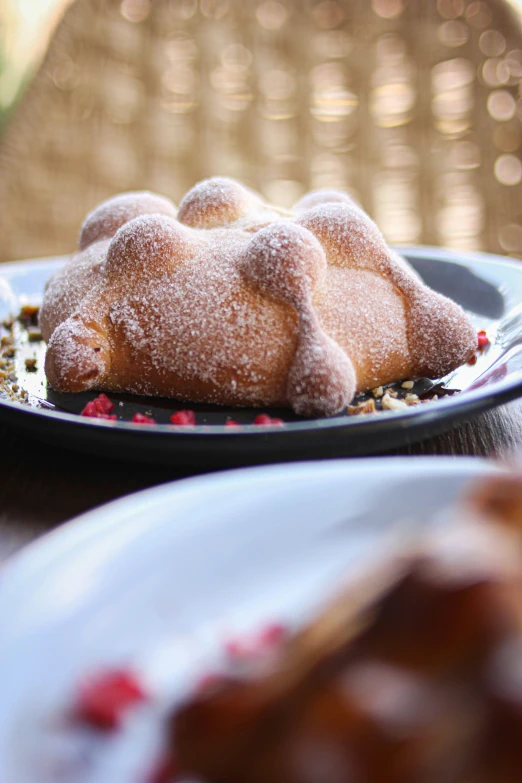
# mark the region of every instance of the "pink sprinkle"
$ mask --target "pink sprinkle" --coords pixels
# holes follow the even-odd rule
[[[155,419],[151,417],[144,414],[139,413],[135,413],[132,418],[132,423],[150,425],[156,424]]]
[[[85,724],[103,731],[113,731],[119,728],[124,714],[129,708],[146,700],[145,692],[133,674],[124,670],[105,671],[85,682],[80,688],[74,713],[76,718]]]
[[[192,426],[196,424],[196,419],[194,411],[190,410],[182,410],[174,413],[170,418],[171,423],[176,425],[187,426]]]
[[[281,418],[273,418],[268,415],[263,413],[256,416],[253,423],[256,425],[283,426],[284,422]]]
[[[111,420],[116,420],[116,415],[109,415],[114,408],[114,405],[106,395],[102,393],[95,399],[87,403],[81,413],[82,416]]]
[[[226,427],[240,427],[241,425],[236,421],[232,419],[228,419],[225,424]]]

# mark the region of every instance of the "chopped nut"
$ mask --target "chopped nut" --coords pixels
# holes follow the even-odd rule
[[[13,384],[12,387],[12,391],[14,392],[18,392],[19,390],[19,386],[17,384]]]
[[[26,359],[25,360],[25,366],[28,371],[32,372],[36,371],[37,367],[37,359],[35,358],[28,358]]]
[[[405,395],[404,399],[407,405],[416,405],[420,404],[420,400],[418,396],[415,394],[411,394],[411,393]]]
[[[38,322],[39,306],[33,305],[26,305],[22,307],[18,317],[18,320],[27,326],[32,325],[36,326]]]
[[[388,391],[382,398],[382,405],[383,409],[388,410],[396,410],[405,409],[408,405],[402,400],[394,398]]]
[[[33,329],[28,331],[28,338],[30,342],[37,342],[42,340],[42,335],[40,331],[36,329]]]
[[[398,398],[398,392],[392,389],[388,389],[386,393],[390,396],[394,398]]]
[[[3,357],[9,358],[13,358],[14,357],[16,353],[16,349],[13,347],[6,347],[2,352]]]
[[[367,399],[369,400],[362,401],[354,406],[348,406],[347,413],[348,411],[348,415],[355,415],[375,413],[376,409],[375,403],[373,399]]]
[[[10,336],[2,336],[0,340],[0,344],[2,347],[9,346],[13,345],[14,341],[13,337],[9,335]]]
[[[28,304],[21,307],[20,316],[25,316],[32,317],[39,313],[39,305],[32,305]]]
[[[384,387],[380,386],[375,388],[372,391],[372,393],[375,398],[379,398],[383,396],[384,392],[383,388]]]
[[[410,380],[406,381],[405,381],[401,384],[401,388],[405,389],[410,390],[414,387],[414,382]]]

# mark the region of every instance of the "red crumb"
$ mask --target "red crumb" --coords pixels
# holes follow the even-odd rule
[[[187,426],[191,426],[196,424],[196,419],[195,412],[191,410],[182,410],[174,413],[170,418],[171,423],[176,425]]]
[[[280,426],[284,425],[284,421],[279,418],[272,418],[267,414],[263,413],[256,416],[253,423],[256,425],[263,425]]]
[[[133,415],[132,419],[132,423],[141,424],[152,425],[157,423],[154,418],[138,412]]]
[[[96,407],[95,403],[91,401],[84,408],[81,413],[82,416],[100,419],[109,420],[116,420],[117,416],[114,414],[105,414],[100,412]]]
[[[264,627],[259,634],[259,641],[265,646],[271,646],[279,643],[287,636],[287,629],[281,624],[273,623]]]
[[[483,349],[489,345],[490,343],[489,338],[488,338],[485,330],[480,330],[477,335],[478,341],[478,348],[479,350]]]
[[[225,426],[230,427],[238,427],[242,426],[236,421],[231,419],[228,419],[225,424]]]
[[[74,713],[77,720],[85,724],[103,731],[113,731],[119,728],[123,715],[129,708],[146,700],[145,692],[135,676],[130,672],[123,670],[113,670],[104,672],[90,679],[81,685],[78,696]]]
[[[116,415],[109,415],[114,408],[114,405],[106,395],[102,393],[92,401],[88,402],[81,412],[81,416],[110,420],[116,420]]]
[[[263,652],[281,643],[286,636],[287,632],[285,627],[280,624],[273,623],[262,628],[253,635],[229,640],[225,644],[225,651],[229,657],[233,658],[250,657]]]
[[[475,365],[477,361],[477,357],[474,355],[468,360],[467,364],[473,366],[471,365]]]
[[[101,412],[106,414],[110,413],[114,409],[114,405],[110,399],[102,392],[94,401],[99,408]]]

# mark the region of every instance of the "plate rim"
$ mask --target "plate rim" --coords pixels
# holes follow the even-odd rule
[[[449,395],[437,401],[436,410],[429,406],[411,406],[407,409],[372,418],[370,423],[366,417],[331,417],[313,418],[297,421],[285,421],[285,426],[243,424],[239,427],[228,427],[224,424],[201,424],[190,427],[165,423],[157,423],[147,426],[147,435],[163,439],[174,436],[186,440],[223,438],[241,440],[254,434],[267,436],[274,441],[303,433],[345,430],[349,428],[354,435],[370,426],[383,432],[399,427],[408,428],[414,421],[415,427],[421,428],[435,420],[453,420],[485,410],[503,402],[508,402],[522,395],[522,372],[519,377],[502,379],[495,384],[493,389],[488,385],[462,394]],[[10,413],[73,425],[89,431],[126,433],[139,432],[143,435],[144,429],[142,425],[126,421],[109,421],[81,416],[77,414],[42,408],[36,408],[0,397],[0,414]],[[494,263],[495,267],[503,266],[516,271],[522,276],[522,263],[505,257],[478,251],[460,251],[421,245],[392,246],[395,251],[420,259],[427,258],[438,262],[464,265],[474,262],[488,266]],[[23,269],[28,272],[53,263],[58,267],[69,259],[72,254],[60,256],[9,262],[0,265],[0,278],[5,272],[13,274]],[[180,400],[180,406],[192,404]]]
[[[63,522],[24,545],[20,550],[9,556],[2,567],[0,583],[0,602],[3,597],[5,586],[13,570],[27,567],[25,561],[42,558],[42,554],[54,549],[55,541],[76,545],[102,533],[106,534],[119,525],[135,513],[137,501],[141,504],[146,498],[148,512],[156,506],[161,506],[174,496],[192,495],[199,487],[202,500],[206,484],[211,491],[215,488],[223,489],[239,481],[244,484],[261,485],[275,477],[280,482],[307,473],[315,479],[322,473],[356,473],[360,471],[370,474],[382,468],[390,475],[412,478],[413,474],[434,473],[434,477],[460,474],[461,478],[507,472],[508,467],[485,457],[467,456],[412,455],[391,457],[384,456],[335,458],[327,460],[314,459],[231,468],[175,479],[121,496],[83,512]],[[154,527],[154,522],[147,522],[147,531]]]

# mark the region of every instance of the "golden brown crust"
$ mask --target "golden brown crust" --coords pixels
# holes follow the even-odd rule
[[[49,284],[41,311],[42,334],[48,343],[46,370],[50,382],[59,391],[77,391],[92,388],[107,391],[124,391],[235,405],[289,406],[303,415],[331,415],[344,409],[356,392],[408,377],[441,376],[466,360],[475,348],[476,336],[472,325],[458,305],[431,291],[388,249],[376,226],[347,195],[329,192],[308,194],[296,207],[295,213],[285,213],[264,203],[258,195],[225,177],[201,182],[183,199],[178,213],[169,201],[153,194],[123,194],[99,206],[85,221],[80,238],[80,252]]]

